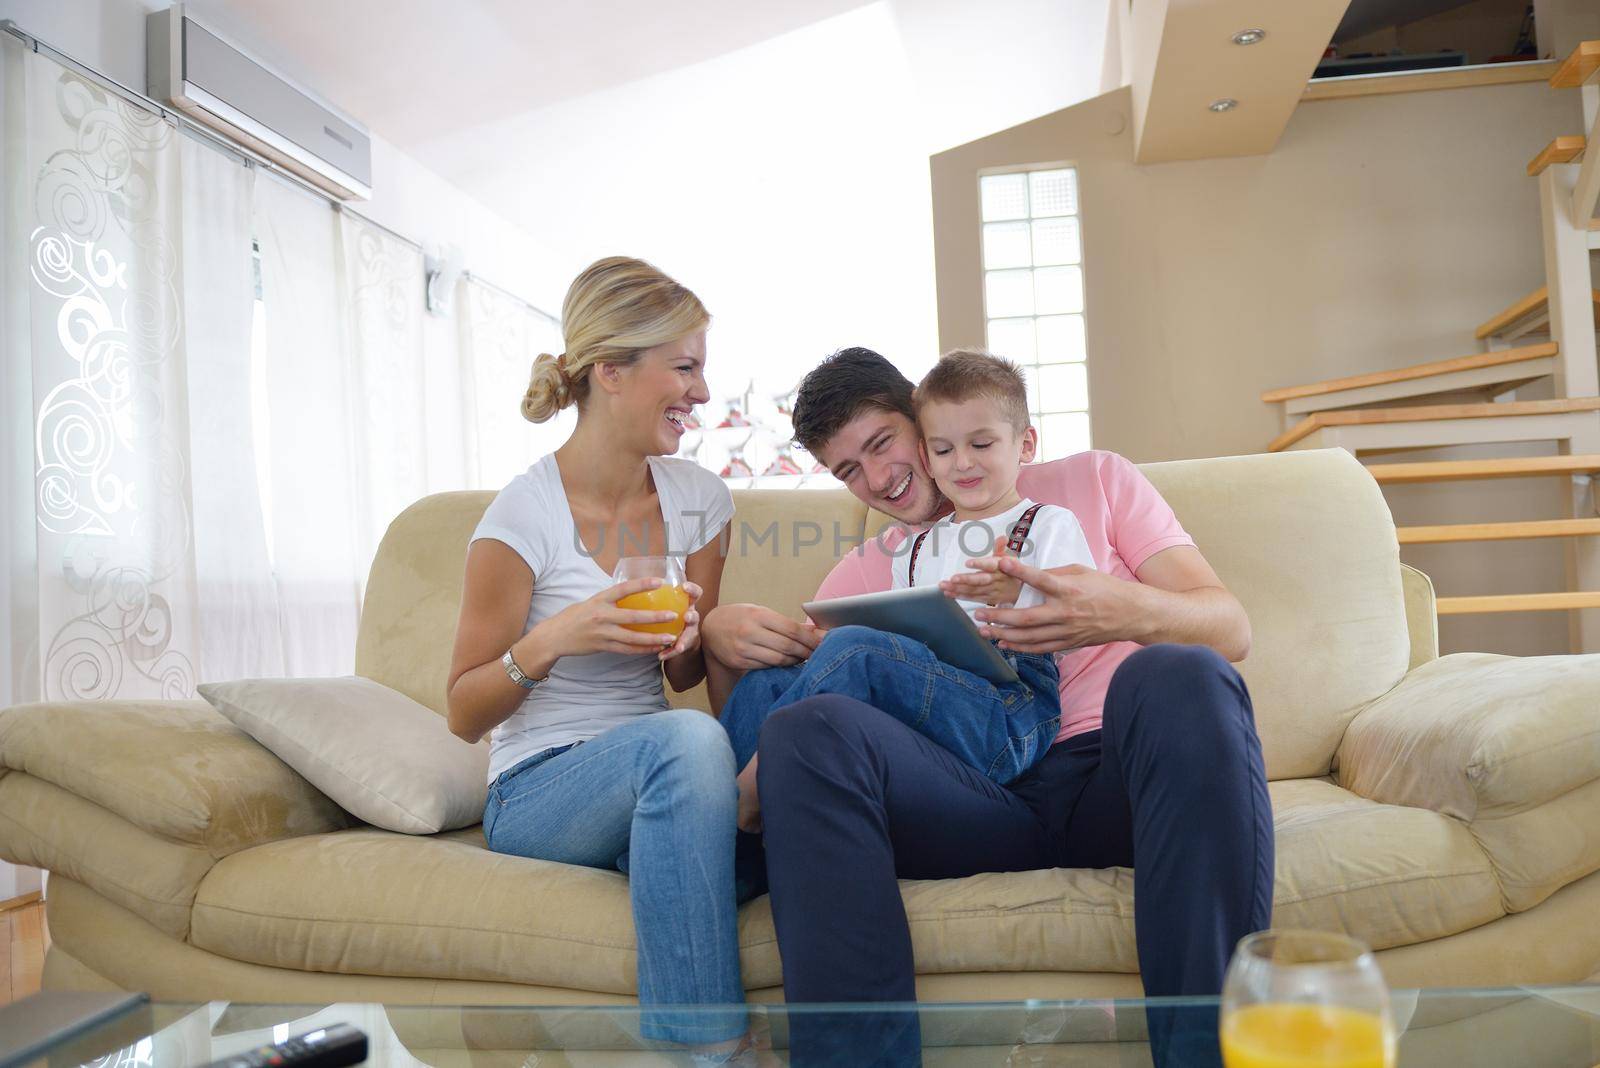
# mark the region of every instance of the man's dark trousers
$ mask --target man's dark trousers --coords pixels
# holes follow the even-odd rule
[[[1067,739],[1010,787],[1001,787],[891,717],[850,698],[818,696],[773,713],[759,729],[759,784],[773,913],[782,958],[786,1001],[791,1003],[913,1001],[915,993],[911,939],[896,879],[957,878],[981,872],[1131,866],[1135,874],[1136,941],[1147,996],[1216,994],[1236,940],[1270,924],[1274,861],[1272,822],[1261,751],[1247,689],[1235,670],[1211,649],[1195,646],[1158,645],[1139,650],[1120,665],[1108,689],[1101,730]],[[915,1062],[916,1020],[886,1015],[791,1022],[791,1048],[797,1064]],[[740,766],[748,759],[752,724],[729,724]]]

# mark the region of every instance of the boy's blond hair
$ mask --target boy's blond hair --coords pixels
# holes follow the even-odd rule
[[[1018,434],[1030,426],[1026,380],[1019,364],[979,349],[956,349],[945,353],[918,385],[914,394],[914,405],[919,415],[924,405],[931,402],[964,402],[980,395],[993,400]]]

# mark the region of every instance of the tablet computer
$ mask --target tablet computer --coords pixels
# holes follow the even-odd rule
[[[935,586],[892,590],[805,603],[802,608],[815,623],[828,628],[850,625],[861,625],[906,636],[925,643],[940,660],[1002,686],[1019,681],[1017,674],[992,643],[984,638],[961,606]]]

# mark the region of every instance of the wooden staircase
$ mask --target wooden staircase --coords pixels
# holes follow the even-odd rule
[[[1548,307],[1548,287],[1542,286],[1530,294],[1519,300],[1478,326],[1475,331],[1475,338],[1481,342],[1508,344],[1527,335],[1541,333],[1548,335],[1549,312]],[[1591,290],[1592,312],[1596,328],[1600,331],[1600,290]]]
[[[1477,326],[1473,335],[1483,350],[1465,356],[1267,391],[1261,400],[1281,406],[1282,431],[1269,450],[1344,447],[1364,460],[1393,452],[1471,445],[1553,442],[1558,455],[1367,464],[1380,487],[1513,478],[1557,478],[1564,482],[1563,516],[1543,519],[1408,526],[1396,529],[1400,546],[1562,539],[1567,545],[1568,590],[1554,592],[1443,596],[1436,601],[1439,615],[1540,611],[1569,612],[1574,651],[1600,652],[1600,514],[1593,482],[1600,473],[1600,365],[1597,361],[1596,331],[1600,329],[1600,293],[1590,276],[1589,250],[1600,247],[1600,151],[1585,151],[1590,144],[1600,144],[1600,40],[1582,43],[1551,78],[1552,88],[1582,88],[1587,135],[1556,138],[1529,163],[1528,174],[1539,181],[1546,270],[1545,284]],[[1554,399],[1518,400],[1517,389],[1544,382]]]

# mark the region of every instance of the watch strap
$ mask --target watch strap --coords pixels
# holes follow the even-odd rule
[[[516,663],[509,648],[501,658],[501,663],[510,679],[520,687],[526,690],[533,690],[544,678],[533,678],[525,674]]]

